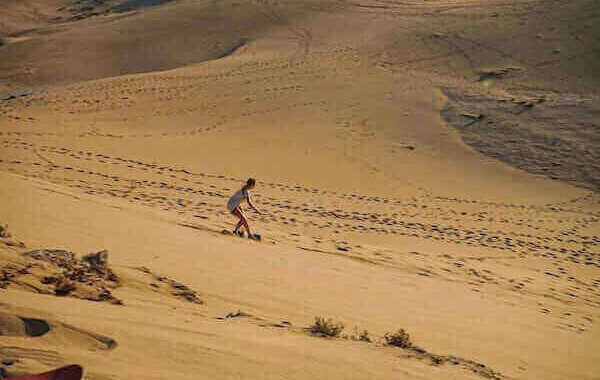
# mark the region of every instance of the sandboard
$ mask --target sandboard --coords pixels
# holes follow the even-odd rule
[[[71,365],[63,367],[51,371],[35,375],[30,375],[9,377],[5,377],[4,380],[81,380],[83,373],[83,368],[78,365]]]
[[[227,235],[233,236],[237,236],[242,238],[246,237],[245,233],[241,231],[240,231],[236,234],[231,231],[227,230],[222,230],[222,234]],[[255,234],[257,233],[253,234],[253,239],[249,239],[251,240],[260,241],[262,240],[262,236],[259,234]]]

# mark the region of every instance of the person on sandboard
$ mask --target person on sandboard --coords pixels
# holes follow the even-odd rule
[[[248,238],[258,240],[260,239],[259,235],[252,234],[249,227],[248,220],[243,210],[242,204],[245,200],[251,208],[259,214],[263,213],[257,209],[250,199],[250,194],[249,190],[252,190],[255,186],[256,182],[254,178],[249,178],[244,186],[230,197],[227,203],[227,209],[234,215],[240,219],[232,233],[243,236],[243,233],[239,230],[243,226],[246,230],[248,234]]]

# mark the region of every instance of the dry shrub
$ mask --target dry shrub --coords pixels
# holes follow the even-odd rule
[[[331,319],[327,319],[317,316],[316,315],[314,324],[310,326],[308,330],[313,334],[325,337],[338,337],[344,328],[343,324],[339,322],[335,322]]]
[[[369,335],[369,332],[365,329],[360,333],[359,338],[360,341],[371,342],[372,340]]]
[[[0,223],[0,238],[7,238],[11,237],[11,235],[8,231],[8,225]]]
[[[393,346],[404,348],[412,348],[412,342],[410,341],[410,337],[408,333],[403,329],[399,329],[398,331],[392,334],[388,333],[384,336],[387,344]]]
[[[372,340],[369,334],[368,330],[364,329],[363,331],[359,331],[357,327],[355,327],[354,332],[352,336],[352,340],[357,340],[367,342],[372,342]]]

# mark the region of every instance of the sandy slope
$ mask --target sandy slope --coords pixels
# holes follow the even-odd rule
[[[206,376],[228,378],[241,369],[250,378],[281,374],[290,378],[319,377],[389,377],[397,367],[409,378],[469,378],[471,372],[450,366],[432,367],[425,361],[402,359],[402,350],[349,341],[329,342],[308,336],[300,330],[269,327],[285,319],[298,328],[309,325],[314,315],[327,315],[346,322],[350,330],[356,325],[378,336],[402,326],[408,330],[417,344],[437,354],[450,354],[484,363],[506,376],[520,378],[584,378],[595,371],[593,335],[597,327],[585,318],[595,320],[598,295],[583,288],[576,293],[580,302],[562,294],[572,289],[562,273],[557,280],[544,274],[541,269],[555,270],[550,259],[524,259],[481,249],[471,250],[450,245],[443,249],[420,242],[421,252],[388,251],[389,261],[368,263],[294,248],[286,244],[255,244],[179,226],[171,220],[148,218],[144,210],[131,211],[115,208],[113,203],[99,202],[43,182],[4,177],[3,197],[20,211],[7,217],[16,230],[32,231],[17,236],[37,248],[42,240],[46,246],[86,250],[111,247],[111,258],[118,273],[127,279],[132,267],[146,266],[169,275],[200,291],[206,305],[198,306],[154,296],[151,291],[127,286],[114,292],[126,305],[114,306],[6,290],[4,299],[21,315],[56,319],[115,339],[119,346],[109,353],[88,354],[78,339],[71,343],[73,352],[61,353],[62,360],[83,362],[91,371],[111,375],[154,373],[159,379],[173,367],[184,377],[194,378],[195,370]],[[566,263],[564,268],[581,282],[593,282],[594,270]],[[29,207],[21,195],[24,188],[38,202],[65,210],[59,214],[48,207]],[[215,318],[240,309],[260,319],[242,318],[222,321]],[[55,351],[58,345],[49,338],[39,338],[41,347]],[[477,269],[484,279],[480,282],[466,273]],[[464,265],[446,264],[441,252]],[[547,357],[561,357],[561,362],[542,360]],[[145,244],[131,237],[140,234]],[[82,203],[89,215],[81,215]],[[360,256],[360,248],[349,251]],[[11,345],[20,342],[12,337]]]
[[[32,94],[6,93],[0,107],[0,218],[15,236],[0,239],[2,323],[16,327],[0,336],[0,358],[16,361],[2,366],[10,373],[32,372],[65,363],[82,363],[89,379],[162,378],[172,372],[183,378],[426,378],[593,379],[598,372],[599,262],[598,254],[600,209],[598,185],[598,76],[589,66],[597,64],[597,2],[518,1],[396,2],[285,1],[237,2],[175,2],[125,13],[73,11],[82,20],[66,21],[65,11],[48,7],[30,20],[35,30],[20,34],[13,24],[2,23],[0,79],[6,88],[34,87]],[[109,249],[109,262],[121,281],[111,292],[124,305],[55,296],[43,277],[62,270],[22,255],[36,248],[61,248],[81,254]],[[222,205],[249,175],[259,179],[254,199],[266,215],[251,218],[265,240],[258,244],[220,234],[234,223]],[[322,339],[305,332],[315,316],[333,317],[345,323],[347,339]],[[424,353],[386,346],[383,335],[404,327]],[[40,337],[28,337],[16,316],[46,319],[52,331]],[[191,303],[173,295],[180,283],[196,292],[205,304]],[[374,343],[350,340],[354,327],[370,330]],[[14,17],[16,3],[5,6]],[[225,318],[239,310],[249,314]]]

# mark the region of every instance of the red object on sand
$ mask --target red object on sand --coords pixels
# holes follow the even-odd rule
[[[83,374],[83,370],[81,366],[77,365],[71,365],[63,367],[51,371],[36,375],[27,375],[23,376],[7,377],[3,380],[81,380]]]

